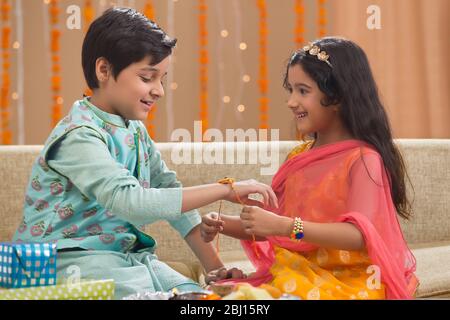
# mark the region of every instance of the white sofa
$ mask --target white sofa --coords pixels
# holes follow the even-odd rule
[[[396,141],[404,155],[414,188],[413,218],[407,222],[400,220],[407,241],[417,258],[417,275],[420,281],[417,297],[424,298],[450,297],[450,140],[412,140],[407,139]],[[173,155],[174,147],[181,145],[173,143],[158,143],[157,145],[168,167],[176,171],[180,180],[187,186],[211,183],[225,176],[231,176],[239,180],[254,178],[270,185],[272,175],[261,175],[261,168],[268,168],[269,164],[249,163],[249,155],[256,156],[262,142],[254,143],[194,143],[183,146],[191,148],[191,152],[200,152],[203,147],[214,148],[222,148],[223,154],[241,148],[245,148],[246,164],[175,164]],[[0,146],[0,222],[0,242],[10,240],[21,219],[25,188],[28,180],[32,163],[43,146]],[[158,242],[157,254],[162,259],[181,272],[201,282],[202,278],[202,270],[197,260],[176,232],[166,222],[158,222],[148,226],[147,230]],[[246,260],[238,241],[221,236],[220,243],[220,254],[226,264],[240,267],[247,271],[251,271],[252,267]],[[298,143],[294,141],[283,141],[275,144],[279,147],[279,154],[274,153],[277,164],[281,165],[289,151]],[[224,202],[223,212],[239,214],[239,206]],[[218,210],[219,204],[215,203],[200,209],[201,214]]]

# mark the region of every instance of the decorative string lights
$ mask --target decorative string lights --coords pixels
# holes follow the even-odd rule
[[[326,34],[327,19],[326,18],[326,0],[317,0],[318,14],[318,36],[320,37],[324,37]]]
[[[208,42],[207,38],[208,34],[207,29],[207,6],[205,0],[198,0],[198,15],[199,37],[199,63],[200,85],[200,117],[202,124],[202,138],[204,133],[208,127],[208,82],[208,52],[207,48]]]
[[[1,99],[0,101],[1,117],[1,140],[2,144],[12,144],[12,131],[10,127],[10,123],[11,117],[9,107],[10,109],[10,86],[11,82],[10,73],[10,69],[11,65],[10,60],[11,36],[11,29],[10,18],[11,4],[9,0],[1,0],[1,20],[3,25],[1,38],[2,46],[1,45],[3,62],[2,67]]]
[[[15,103],[15,108],[17,115],[17,135],[15,143],[21,145],[25,144],[25,119],[24,88],[24,81],[25,77],[24,68],[24,53],[23,49],[24,39],[24,30],[23,5],[23,0],[14,0],[15,10],[15,19],[16,17],[15,26],[15,40],[13,44],[13,48],[16,52],[16,89],[11,96]]]
[[[52,108],[52,126],[55,126],[62,117],[63,99],[61,95],[61,86],[62,80],[61,73],[60,44],[60,40],[61,32],[59,26],[59,17],[60,11],[59,4],[59,0],[47,0],[48,4],[49,15],[50,23],[50,46],[52,66],[51,69],[51,83],[52,99],[53,103]]]
[[[259,13],[259,78],[258,80],[260,97],[259,100],[260,120],[259,129],[268,129],[269,116],[268,115],[269,102],[268,95],[268,87],[269,83],[268,79],[267,60],[267,38],[268,34],[267,19],[267,9],[265,0],[256,0]]]
[[[236,92],[233,96],[233,100],[237,103],[242,102],[242,98],[244,93],[244,88],[246,83],[250,82],[250,77],[247,73],[246,65],[244,63],[243,57],[242,50],[238,45],[244,41],[242,41],[243,35],[243,30],[242,25],[244,20],[242,16],[243,8],[242,10],[243,3],[239,0],[231,0],[232,8],[232,14],[234,18],[234,29],[233,34],[235,54],[235,64],[234,68],[238,71],[239,77],[237,83],[237,88]],[[236,119],[237,123],[244,124],[244,119],[243,112],[245,111],[245,107],[243,104],[239,104],[235,110],[234,114]]]
[[[155,137],[155,130],[154,126],[153,121],[155,117],[157,106],[158,105],[154,104],[148,114],[148,116],[145,124],[148,132],[151,138],[154,139]],[[147,0],[145,4],[143,12],[146,17],[152,21],[155,21],[155,11],[154,6],[152,0]]]
[[[215,127],[220,128],[220,124],[223,118],[223,113],[225,109],[225,102],[224,104],[223,99],[226,90],[224,74],[225,75],[224,46],[224,45],[228,40],[229,32],[226,28],[223,13],[223,1],[219,0],[214,0],[214,7],[215,15],[217,19],[217,25],[220,32],[216,32],[217,45],[215,47],[215,53],[216,61],[217,82],[218,96],[223,98],[218,100]]]
[[[296,0],[295,3],[295,10],[294,8],[295,16],[295,23],[294,36],[295,48],[301,48],[304,44],[305,43],[304,34],[305,30],[304,25],[304,15],[305,9],[304,4],[304,0]]]

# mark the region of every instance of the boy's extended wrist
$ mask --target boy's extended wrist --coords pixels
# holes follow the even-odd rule
[[[209,272],[215,271],[221,269],[226,269],[226,268],[222,262],[220,262],[220,263],[212,265],[207,268],[206,267],[204,268],[206,273],[211,273]]]
[[[216,183],[221,190],[221,195],[220,199],[225,200],[230,200],[233,195],[233,190],[231,186],[232,185],[220,183]]]

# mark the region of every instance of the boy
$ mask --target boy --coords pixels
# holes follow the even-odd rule
[[[14,237],[14,241],[56,241],[58,246],[57,277],[64,277],[67,266],[76,265],[81,269],[81,278],[100,279],[114,279],[116,284],[115,299],[141,291],[166,291],[176,287],[179,291],[198,291],[202,289],[193,281],[185,277],[158,260],[154,252],[157,243],[153,238],[140,231],[142,225],[162,219],[167,220],[182,236],[197,256],[211,279],[243,276],[239,269],[225,270],[212,245],[203,242],[199,232],[200,216],[195,209],[221,199],[236,201],[236,196],[246,199],[250,193],[261,193],[266,201],[275,204],[276,198],[270,187],[252,180],[234,183],[235,194],[230,186],[218,183],[187,188],[183,188],[173,171],[169,171],[142,123],[154,103],[165,94],[162,84],[176,40],[170,38],[156,25],[135,10],[117,8],[108,10],[92,23],[86,35],[82,50],[82,64],[86,82],[94,94],[75,103],[67,116],[55,127],[33,167],[24,208],[24,218]]]

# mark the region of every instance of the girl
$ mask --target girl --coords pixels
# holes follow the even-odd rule
[[[203,218],[201,229],[204,241],[211,241],[218,232],[241,239],[246,253],[257,271],[245,281],[253,285],[269,284],[284,292],[296,295],[304,299],[404,299],[412,297],[418,284],[414,275],[415,259],[405,242],[397,218],[397,214],[404,218],[410,217],[410,207],[406,196],[405,181],[406,172],[402,158],[394,143],[386,113],[377,93],[377,88],[366,56],[362,49],[353,42],[338,38],[323,38],[295,52],[288,63],[283,86],[290,92],[287,104],[293,114],[300,134],[313,136],[292,151],[273,179],[272,186],[279,200],[279,208],[252,206],[244,206],[240,217],[222,215],[219,221],[216,213],[210,213]],[[258,241],[252,244],[252,236]]]
[[[239,270],[225,270],[213,247],[203,242],[199,233],[200,216],[195,209],[220,199],[235,201],[235,197],[246,197],[252,193],[260,193],[268,204],[276,205],[276,199],[271,188],[254,180],[239,182],[232,187],[219,183],[183,188],[173,171],[168,169],[141,121],[145,120],[153,104],[165,94],[162,84],[176,40],[170,38],[155,24],[133,9],[109,9],[91,24],[83,43],[82,62],[85,77],[93,96],[75,102],[69,113],[54,129],[34,165],[26,195],[23,220],[14,237],[14,241],[56,242],[58,250],[57,265],[57,279],[68,277],[68,267],[78,266],[82,279],[115,279],[115,299],[142,291],[166,291],[176,287],[179,291],[202,290],[194,281],[183,276],[159,260],[154,253],[156,241],[142,231],[141,226],[162,219],[168,221],[188,243],[210,276],[225,278],[243,276]]]

